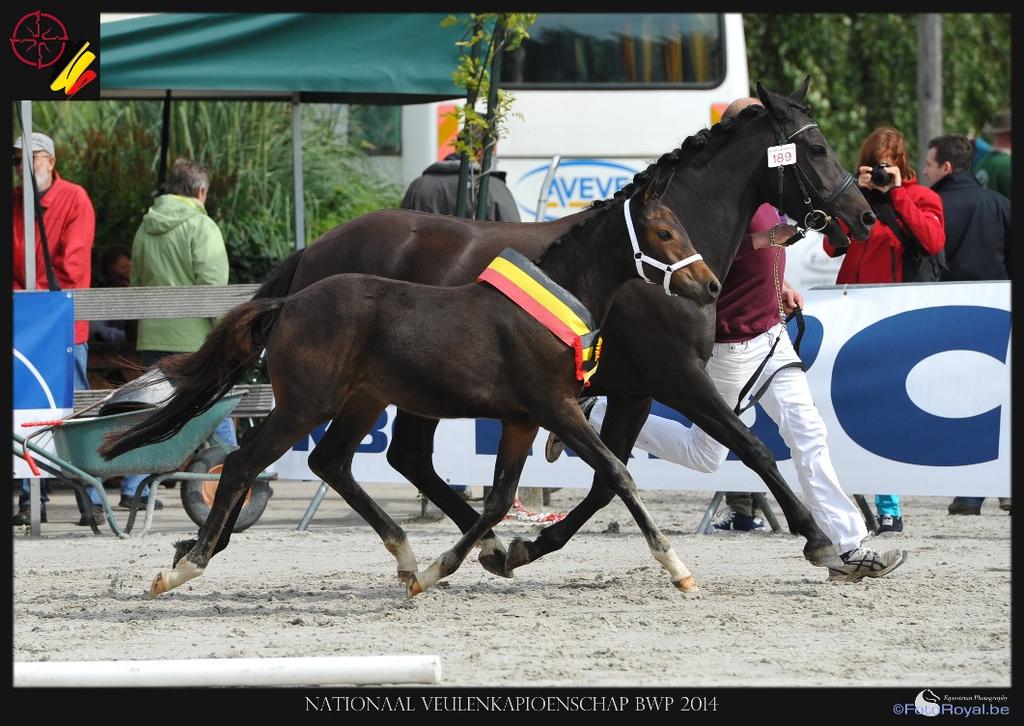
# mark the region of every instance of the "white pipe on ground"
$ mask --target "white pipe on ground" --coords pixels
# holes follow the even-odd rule
[[[14,687],[100,687],[241,686],[332,685],[349,684],[362,685],[404,683],[439,684],[441,677],[441,667],[439,656],[396,656],[196,659],[135,661],[23,662],[14,662]]]

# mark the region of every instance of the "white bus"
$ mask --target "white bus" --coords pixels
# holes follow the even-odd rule
[[[556,155],[562,157],[541,206],[544,220],[563,216],[613,194],[659,156],[677,147],[684,138],[720,120],[720,114],[731,100],[750,94],[742,19],[739,14],[686,13],[541,13],[521,48],[505,55],[500,85],[514,94],[513,111],[522,118],[511,118],[498,146],[498,169],[507,172],[507,182],[524,221],[536,221],[542,184]],[[430,164],[450,154],[457,129],[447,114],[457,102],[404,106],[402,121],[402,172],[407,184]]]

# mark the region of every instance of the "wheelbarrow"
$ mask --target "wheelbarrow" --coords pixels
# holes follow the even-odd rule
[[[27,438],[14,433],[14,453],[27,461],[36,475],[41,468],[78,490],[86,502],[85,485],[92,484],[98,493],[106,520],[116,536],[123,538],[129,535],[134,524],[143,492],[150,487],[142,534],[146,535],[151,525],[158,485],[165,480],[180,480],[182,503],[191,519],[202,527],[212,503],[221,464],[227,453],[213,433],[220,421],[230,414],[244,394],[228,394],[205,412],[193,418],[171,439],[131,450],[108,461],[96,452],[107,434],[125,430],[145,419],[153,411],[152,407],[120,413],[37,423],[44,426]],[[136,490],[124,529],[119,527],[102,484],[103,479],[128,474],[150,474]],[[255,522],[263,512],[272,492],[267,482],[277,475],[265,473],[259,474],[245,501],[233,531],[241,531]],[[29,441],[48,429],[52,435],[56,455]],[[98,523],[91,521],[93,533],[99,534]]]

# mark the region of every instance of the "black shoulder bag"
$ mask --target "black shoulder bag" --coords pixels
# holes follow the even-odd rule
[[[942,273],[947,267],[944,250],[940,250],[937,255],[930,255],[911,232],[901,223],[902,219],[888,201],[884,200],[875,205],[874,210],[880,220],[890,228],[901,242],[903,249],[902,282],[932,282],[939,281]]]

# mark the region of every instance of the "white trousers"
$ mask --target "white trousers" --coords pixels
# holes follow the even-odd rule
[[[841,554],[859,546],[868,535],[862,516],[853,501],[843,492],[829,455],[826,426],[812,400],[805,373],[797,368],[787,368],[776,375],[759,403],[778,426],[783,439],[791,452],[803,493],[803,499],[817,524]],[[766,356],[778,334],[782,336],[771,358],[749,392],[754,393],[772,373],[785,363],[799,361],[784,325],[779,324],[767,332],[741,343],[715,343],[706,370],[721,396],[731,406],[735,406],[740,391]],[[697,426],[688,428],[676,421],[657,416],[649,416],[639,435],[635,446],[660,458],[702,472],[715,472],[727,458],[728,449]],[[600,431],[607,402],[599,398],[590,415],[590,422]]]

